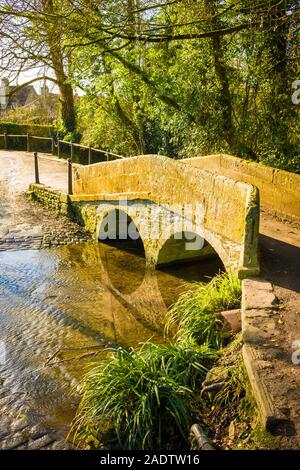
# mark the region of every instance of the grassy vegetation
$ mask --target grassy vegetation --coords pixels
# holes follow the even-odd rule
[[[28,134],[36,136],[49,137],[54,133],[54,127],[50,125],[39,124],[35,124],[27,123],[21,124],[14,122],[4,121],[0,121],[0,135],[5,133],[13,135],[24,135]]]
[[[222,329],[223,321],[218,315],[220,311],[236,308],[240,305],[241,299],[241,284],[239,279],[231,273],[227,274],[221,274],[215,277],[208,283],[195,283],[194,287],[181,295],[170,311],[169,318],[166,325],[166,333],[170,332],[174,327],[177,328],[176,338],[179,343],[188,343],[193,339],[199,344],[207,344],[215,348],[219,348],[222,344],[224,337]]]
[[[242,356],[242,341],[241,334],[238,334],[232,342],[224,349],[218,362],[209,372],[202,388],[202,399],[200,403],[201,409],[200,411],[202,423],[209,429],[211,438],[223,449],[270,449],[275,448],[278,444],[277,439],[261,428],[261,424],[259,418],[255,401],[253,397],[250,385]],[[207,380],[209,383],[222,384],[214,390],[211,386],[210,391],[205,393],[205,387]]]
[[[199,391],[209,369],[219,355],[223,337],[221,319],[215,314],[220,310],[237,307],[240,303],[241,291],[240,281],[231,274],[222,274],[213,279],[207,284],[197,284],[188,292],[182,295],[171,310],[167,330],[170,331],[176,323],[177,329],[174,343],[163,345],[146,343],[138,350],[125,350],[121,348],[112,351],[111,358],[98,363],[87,375],[82,382],[82,398],[71,432],[75,441],[81,447],[90,447],[91,441],[97,448],[101,444],[103,433],[109,428],[114,430],[120,447],[124,449],[165,449],[178,447],[180,441],[187,447],[188,432],[195,403],[199,410],[202,400]],[[223,389],[223,400],[230,399],[229,390]]]
[[[180,434],[184,440],[188,434],[191,410],[190,401],[196,382],[204,378],[208,367],[216,356],[207,346],[200,347],[196,350],[188,347],[156,345],[148,343],[137,351],[127,351],[120,348],[113,352],[110,360],[95,367],[85,378],[82,385],[83,396],[74,425],[75,432],[74,436],[77,441],[85,444],[87,437],[93,435],[99,438],[98,431],[105,428],[108,422],[112,424],[121,447],[127,449],[160,449],[167,445],[167,440],[173,435]]]

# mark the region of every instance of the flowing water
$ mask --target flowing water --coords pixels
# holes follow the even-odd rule
[[[64,437],[78,405],[79,396],[76,392],[78,383],[92,363],[108,355],[112,346],[137,347],[139,343],[149,340],[160,342],[164,341],[162,332],[167,309],[193,281],[205,280],[205,276],[213,276],[221,267],[218,259],[177,266],[160,271],[146,269],[143,253],[129,246],[111,246],[93,242],[59,246],[46,249],[30,249],[45,246],[48,235],[54,244],[82,240],[82,234],[75,235],[78,229],[64,219],[57,219],[42,208],[25,200],[23,193],[33,179],[33,165],[32,156],[23,152],[12,152],[0,151],[0,364],[0,447],[11,448],[36,445],[32,437],[22,436],[23,417],[19,423],[19,417],[25,414],[29,421],[28,432],[32,436],[33,428],[40,425],[53,433],[58,444],[64,443]],[[66,183],[66,164],[49,158],[40,158],[40,176],[43,183],[59,190],[64,190]]]
[[[79,381],[92,362],[109,354],[109,348],[115,346],[134,347],[148,339],[159,342],[163,341],[162,330],[167,309],[193,281],[203,280],[215,274],[221,267],[218,259],[177,266],[163,271],[148,270],[141,252],[122,250],[118,247],[93,242],[41,250],[8,251],[0,253],[0,340],[4,346],[6,356],[0,367],[1,375],[10,387],[13,400],[25,400],[28,406],[34,410],[40,420],[65,433],[77,407],[78,397],[74,391]]]

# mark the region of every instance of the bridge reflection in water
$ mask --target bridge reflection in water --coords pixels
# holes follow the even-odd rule
[[[24,403],[47,422],[64,433],[72,418],[79,398],[70,392],[91,362],[108,354],[108,348],[114,345],[134,346],[151,338],[154,341],[163,341],[162,329],[168,305],[174,303],[180,293],[188,287],[192,281],[206,280],[205,276],[212,276],[222,268],[219,258],[170,267],[158,271],[147,269],[143,251],[119,241],[114,246],[96,242],[88,244],[70,245],[40,251],[3,252],[0,254],[0,316],[1,316],[0,341],[4,341],[6,347],[6,362],[0,366],[6,385],[12,388],[15,404]],[[122,243],[122,251],[117,244]]]

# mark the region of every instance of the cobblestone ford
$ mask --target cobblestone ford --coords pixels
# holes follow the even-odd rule
[[[28,188],[28,184],[33,178],[32,156],[21,152],[12,153],[8,154],[0,150],[1,165],[0,184],[0,252],[22,250],[36,250],[49,248],[59,245],[79,243],[91,240],[91,235],[76,224],[63,217],[59,217],[52,212],[28,200],[25,196],[25,192]],[[21,390],[16,390],[9,370],[0,365],[0,450],[6,449],[55,450],[69,448],[63,435],[52,428],[41,423],[39,413],[28,403],[25,392]],[[45,159],[42,164],[43,173],[49,184],[61,189],[65,174],[65,168],[63,164],[57,165],[53,161]],[[51,180],[49,168],[53,163],[55,169]]]

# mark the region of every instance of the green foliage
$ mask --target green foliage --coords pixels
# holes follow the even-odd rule
[[[196,382],[204,378],[208,366],[217,355],[206,346],[195,349],[191,347],[183,347],[179,345],[172,345],[164,346],[147,343],[139,351],[127,351],[120,348],[113,352],[111,359],[102,362],[90,371],[82,383],[82,399],[73,426],[74,438],[79,444],[86,446],[90,441],[90,436],[94,436],[94,440],[101,440],[100,432],[106,428],[107,422],[111,423],[117,435],[120,447],[127,449],[160,449],[170,442],[170,437],[176,433],[181,435],[184,441],[187,437],[190,423],[191,407],[190,401]]]
[[[299,124],[299,105],[292,104],[293,82],[300,78],[299,57],[299,0],[256,0],[251,2],[243,0],[228,1],[210,0],[159,2],[155,0],[130,0],[89,2],[78,0],[74,9],[72,3],[59,0],[44,3],[37,12],[35,0],[19,1],[3,0],[6,21],[2,25],[5,30],[1,43],[3,59],[1,69],[4,74],[15,76],[18,71],[35,69],[37,63],[53,70],[60,92],[62,133],[74,135],[76,125],[84,143],[126,155],[154,153],[164,154],[176,158],[224,152],[292,171],[299,172],[300,141]],[[50,122],[40,107],[12,111],[13,120],[32,122]],[[74,89],[81,89],[85,96],[74,100],[73,93]]]
[[[265,155],[262,159],[263,164],[278,168],[284,170],[300,174],[300,152],[298,153],[285,154],[281,152],[276,151],[276,150],[266,150]]]
[[[28,134],[41,137],[49,137],[54,134],[54,130],[53,126],[36,124],[26,123],[21,124],[13,122],[4,121],[0,121],[0,134],[6,133],[12,135],[24,135]]]
[[[21,135],[25,136],[28,134],[33,136],[42,137],[50,137],[55,135],[55,129],[51,126],[31,124],[23,123],[25,124],[20,124],[12,122],[0,121],[0,135],[7,134],[12,136],[17,135]],[[27,139],[23,137],[9,137],[7,141],[8,149],[21,150],[27,150]],[[37,140],[31,139],[30,143],[30,147],[31,151],[47,152],[51,152],[51,141]],[[2,136],[0,139],[0,147],[4,149],[4,139]]]
[[[207,284],[196,285],[192,291],[182,295],[171,311],[169,328],[178,322],[178,331],[176,337],[176,343],[165,345],[144,344],[140,349],[127,351],[121,348],[113,351],[110,359],[103,360],[88,373],[81,383],[82,399],[71,432],[75,440],[80,446],[89,447],[91,442],[101,444],[101,436],[109,423],[116,433],[120,447],[127,449],[155,449],[168,448],[173,435],[180,434],[184,443],[187,435],[193,409],[195,390],[218,354],[215,347],[220,346],[222,335],[220,329],[222,322],[213,314],[223,308],[232,308],[240,304],[240,281],[231,274],[224,274],[216,277]]]
[[[70,132],[66,134],[65,133],[63,140],[67,142],[70,142],[77,143],[81,141],[81,134],[77,131],[72,131],[74,132]]]
[[[98,99],[90,100],[83,96],[79,103],[78,112],[78,128],[82,135],[82,143],[85,145],[91,145],[92,147],[104,149],[118,154],[131,156],[140,153],[139,148],[133,137],[132,130],[129,126],[124,126],[121,118],[118,114],[113,103],[105,99]],[[91,121],[93,124],[91,127]]]
[[[5,113],[5,120],[21,124],[25,123],[29,125],[47,125],[51,127],[54,126],[55,120],[59,113],[59,105],[58,98],[56,103],[49,103],[46,98],[42,99],[39,99],[38,102],[33,104],[29,106],[17,107],[15,109],[7,110]]]
[[[224,152],[292,171],[299,172],[300,139],[298,130],[299,108],[291,102],[292,82],[299,78],[299,32],[293,15],[286,15],[287,3],[267,0],[251,3],[242,1],[230,2],[204,1],[191,2],[187,0],[147,10],[152,2],[145,2],[145,13],[133,12],[131,21],[122,23],[123,8],[130,10],[129,1],[108,6],[105,1],[99,7],[104,18],[108,19],[114,33],[113,45],[107,48],[104,30],[98,29],[98,42],[76,49],[73,65],[73,84],[81,86],[87,93],[83,103],[79,105],[78,125],[86,143],[90,142],[95,146],[106,148],[125,155],[155,153],[164,154],[176,158]],[[250,25],[232,34],[199,38],[195,36],[220,29],[238,27],[244,24]],[[129,24],[136,35],[142,34],[150,40],[126,43]],[[84,37],[90,28],[80,15],[76,19]],[[98,24],[96,12],[87,8],[85,12],[91,24]],[[296,13],[298,2],[289,2],[290,13]],[[154,36],[166,36],[168,41],[150,42]],[[190,39],[180,40],[179,35],[190,35]]]
[[[217,314],[219,311],[236,308],[240,305],[241,297],[241,284],[239,279],[231,273],[227,274],[220,274],[215,277],[208,283],[195,283],[194,287],[180,296],[178,300],[171,309],[168,321],[166,327],[167,332],[177,327],[176,339],[181,343],[188,343],[193,340],[198,344],[206,344],[212,347],[220,347],[224,338],[224,334],[222,330],[223,322]]]

